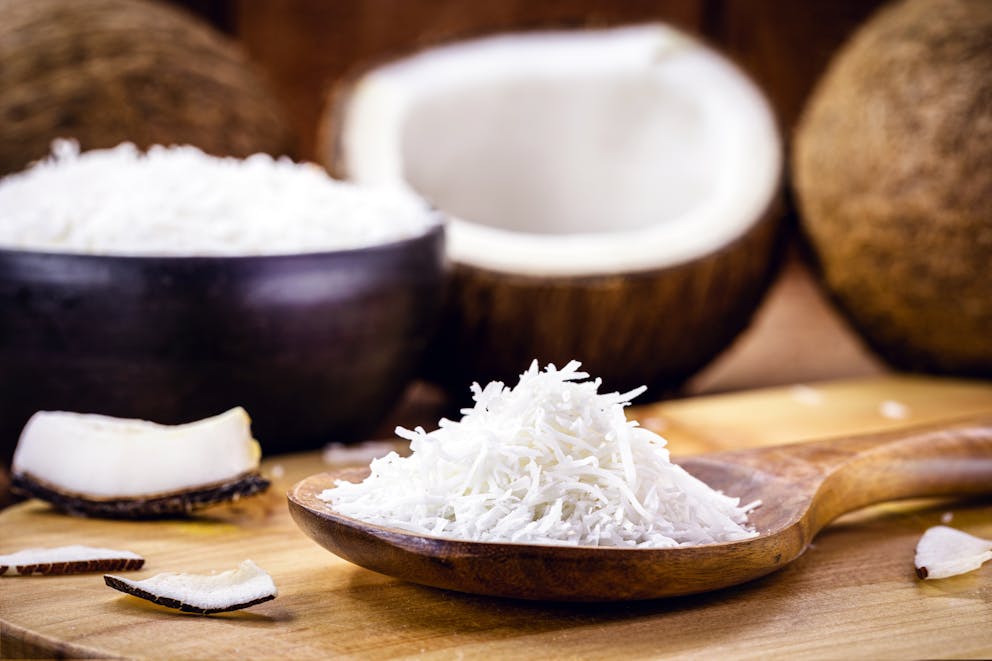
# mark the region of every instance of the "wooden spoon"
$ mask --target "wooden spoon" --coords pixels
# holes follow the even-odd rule
[[[667,549],[629,549],[460,541],[414,534],[338,515],[317,495],[340,479],[358,481],[368,474],[367,469],[317,474],[297,483],[288,495],[290,512],[303,531],[330,551],[360,566],[415,583],[471,593],[536,600],[603,601],[643,599],[691,594],[739,584],[778,570],[802,554],[818,531],[841,514],[875,503],[910,497],[954,496],[992,493],[992,416],[948,425],[690,457],[677,462],[713,487],[747,502],[760,499],[763,504],[750,517],[760,536],[743,541]]]

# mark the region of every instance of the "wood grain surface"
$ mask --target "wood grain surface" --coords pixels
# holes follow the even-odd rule
[[[718,658],[800,658],[987,657],[992,654],[992,567],[948,580],[921,582],[914,576],[913,551],[921,532],[950,515],[950,524],[976,535],[992,538],[992,502],[915,502],[878,506],[843,518],[823,531],[809,550],[787,569],[742,586],[692,597],[608,605],[567,605],[478,597],[411,585],[356,567],[322,550],[291,523],[284,494],[299,478],[343,464],[329,464],[314,453],[269,459],[264,467],[276,482],[269,494],[194,519],[152,523],[98,521],[65,517],[32,500],[0,512],[0,554],[26,547],[78,543],[131,549],[147,557],[146,568],[132,576],[139,579],[164,571],[198,572],[229,569],[250,557],[273,575],[281,595],[275,600],[238,613],[207,617],[178,614],[107,589],[99,575],[0,578],[0,656],[56,655],[152,658],[311,658],[316,657],[391,658],[411,656],[430,658],[637,658],[678,655]],[[816,386],[812,391],[787,387],[750,393],[691,399],[631,410],[648,424],[667,427],[673,452],[684,453],[814,438],[992,411],[992,384],[899,377],[882,377]],[[896,408],[880,406],[886,401],[902,404],[903,418],[885,417]]]

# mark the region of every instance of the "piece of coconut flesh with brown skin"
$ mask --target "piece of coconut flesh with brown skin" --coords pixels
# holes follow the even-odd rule
[[[992,559],[992,541],[980,538],[947,526],[936,526],[928,529],[921,538],[916,546],[915,563],[917,574],[921,579],[941,579],[977,570],[987,561]]]
[[[11,575],[59,575],[92,572],[121,571],[131,571],[140,569],[144,563],[144,558],[132,551],[92,547],[81,545],[71,545],[62,547],[25,549],[11,554],[0,555],[0,576],[12,569]]]
[[[143,580],[134,580],[112,575],[104,575],[105,583],[116,590],[147,600],[162,606],[192,613],[209,614],[238,610],[274,599],[277,595],[277,589],[270,575],[250,560],[245,560],[235,569],[216,574],[162,573]]]
[[[243,409],[237,407],[217,416],[182,425],[161,425],[146,421],[67,412],[39,412],[32,417],[24,428],[12,461],[12,488],[23,494],[40,498],[69,513],[116,518],[147,518],[187,514],[193,510],[265,491],[269,482],[258,473],[261,450],[250,430],[250,419]]]
[[[359,183],[397,187],[418,192],[448,215],[447,252],[455,268],[453,294],[460,308],[485,307],[476,311],[461,310],[455,337],[442,336],[458,360],[519,366],[534,358],[561,363],[576,356],[613,389],[666,385],[688,376],[728,344],[753,310],[769,271],[783,164],[781,141],[772,109],[756,86],[724,56],[670,27],[654,24],[610,29],[515,33],[444,45],[371,70],[341,94],[338,115],[323,137],[332,169]],[[514,377],[470,368],[451,378],[452,385]],[[630,361],[634,368],[614,367],[648,336],[654,339]],[[667,350],[670,365],[646,367]],[[604,338],[587,345],[576,334]],[[598,301],[582,308],[591,295]]]

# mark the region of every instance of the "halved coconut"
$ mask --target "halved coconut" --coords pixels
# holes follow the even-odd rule
[[[69,513],[109,517],[142,518],[183,514],[202,507],[265,491],[269,482],[258,474],[261,451],[250,430],[250,419],[244,410],[236,407],[220,415],[184,425],[168,426],[145,421],[67,412],[38,412],[29,420],[20,437],[12,462],[12,487],[17,491],[46,500]]]
[[[950,527],[941,525],[932,527],[925,531],[916,547],[915,562],[917,574],[921,579],[936,579],[945,578],[977,570],[987,561],[992,559],[992,541],[980,538]]]
[[[760,91],[723,56],[667,26],[647,25],[624,28],[507,34],[445,45],[372,69],[334,99],[323,129],[325,162],[340,174],[360,182],[414,189],[450,216],[448,253],[455,267],[450,305],[431,365],[441,381],[461,388],[472,381],[508,380],[533,359],[561,365],[578,358],[610,388],[667,387],[679,383],[724,348],[748,321],[770,277],[782,166],[781,143],[773,113]]]
[[[194,613],[207,614],[237,610],[274,599],[277,595],[277,589],[270,575],[250,560],[244,560],[237,569],[208,575],[167,572],[156,575],[144,580],[134,580],[112,575],[104,575],[106,585],[115,589],[166,607]]]
[[[12,569],[14,574],[25,575],[58,575],[101,571],[127,571],[140,569],[144,563],[143,557],[131,551],[92,547],[81,545],[71,545],[62,547],[46,548],[32,548],[0,556],[0,576]]]

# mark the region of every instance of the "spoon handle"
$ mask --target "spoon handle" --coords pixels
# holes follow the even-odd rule
[[[816,442],[794,446],[797,451],[793,456],[817,471],[824,481],[816,495],[815,515],[812,522],[816,530],[842,514],[871,504],[905,498],[992,494],[992,414],[960,421]]]

